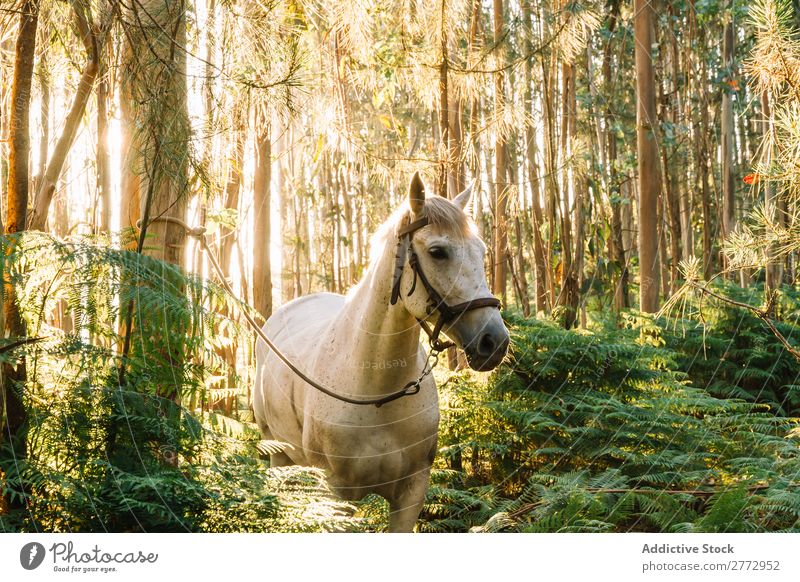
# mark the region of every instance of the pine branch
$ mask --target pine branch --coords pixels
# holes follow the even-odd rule
[[[750,311],[765,323],[770,330],[790,354],[800,361],[800,350],[791,345],[785,337],[780,332],[769,315],[772,311],[774,300],[774,294],[768,295],[767,305],[763,308],[758,308],[743,302],[737,301],[719,294],[715,292],[703,285],[691,280],[686,283],[700,291],[725,303]]]

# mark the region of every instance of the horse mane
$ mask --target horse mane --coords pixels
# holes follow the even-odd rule
[[[426,199],[423,213],[428,219],[430,224],[441,227],[460,235],[465,236],[473,232],[473,224],[470,218],[463,210],[448,199],[438,196],[434,196]]]
[[[407,201],[395,210],[386,222],[376,231],[371,240],[370,247],[370,263],[377,261],[390,244],[394,250],[394,242],[400,229],[409,224],[414,219],[427,217],[430,225],[437,226],[450,233],[463,237],[475,232],[476,228],[474,222],[463,210],[448,199],[438,196],[430,196],[425,199],[423,211],[421,215],[413,217]]]

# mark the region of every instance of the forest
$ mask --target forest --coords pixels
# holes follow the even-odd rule
[[[461,342],[443,351],[435,370],[439,420],[433,464],[414,530],[420,532],[797,532],[800,526],[800,1],[779,0],[0,0],[0,219],[2,255],[0,334],[0,532],[383,532],[395,511],[381,494],[346,500],[323,467],[273,462],[290,451],[277,435],[267,439],[253,406],[259,363],[259,327],[288,302],[320,292],[344,294],[367,282],[381,226],[408,202],[413,213],[417,171],[428,197],[452,201],[470,186],[469,231],[484,241],[486,290],[499,300],[510,341],[506,356],[491,372],[471,369]],[[460,314],[464,321],[493,306]],[[412,252],[420,232],[406,236]]]

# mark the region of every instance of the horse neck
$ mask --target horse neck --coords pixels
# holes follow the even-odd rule
[[[419,351],[420,329],[415,318],[406,310],[401,299],[394,305],[390,304],[391,288],[393,283],[395,239],[390,237],[380,258],[372,263],[361,280],[348,296],[345,306],[338,319],[337,329],[348,336],[346,342],[351,348],[340,353],[363,382],[354,382],[353,391],[359,386],[364,393],[382,394],[398,388],[391,383],[419,374],[417,358]]]

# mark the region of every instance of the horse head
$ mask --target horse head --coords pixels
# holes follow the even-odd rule
[[[445,334],[459,347],[464,350],[470,367],[479,371],[488,371],[498,366],[505,356],[509,345],[509,335],[499,311],[500,302],[491,296],[487,284],[484,261],[486,246],[478,235],[477,229],[465,211],[471,199],[471,186],[452,200],[436,196],[426,198],[424,184],[417,172],[411,180],[408,198],[409,209],[404,223],[406,227],[398,232],[398,267],[393,300],[401,299],[407,311],[419,320],[433,327],[432,342],[436,346],[439,331]]]

